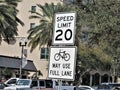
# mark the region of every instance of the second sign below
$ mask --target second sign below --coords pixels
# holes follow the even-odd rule
[[[62,79],[66,79],[73,80],[74,78],[75,67],[76,57],[76,47],[74,46],[70,46],[72,47],[51,47],[50,50],[50,58],[49,67],[49,71],[48,78]]]

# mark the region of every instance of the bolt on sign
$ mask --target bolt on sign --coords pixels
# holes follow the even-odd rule
[[[61,79],[63,79],[74,80],[75,66],[76,58],[75,60],[76,56],[76,48],[75,46],[63,47],[57,47],[51,46],[50,49],[50,58],[49,67],[48,78]]]
[[[54,33],[53,40],[53,45],[65,45],[65,44],[69,45],[73,45],[75,40],[74,41],[75,28],[76,14],[75,12],[70,12],[68,13],[56,13],[55,16]]]

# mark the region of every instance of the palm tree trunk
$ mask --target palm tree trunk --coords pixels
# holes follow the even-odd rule
[[[77,85],[78,86],[82,84],[82,76],[80,76],[79,81]]]
[[[115,81],[115,77],[116,76],[112,75],[112,83],[116,82]]]
[[[91,73],[90,76],[90,84],[88,85],[92,86],[92,82],[93,78]]]

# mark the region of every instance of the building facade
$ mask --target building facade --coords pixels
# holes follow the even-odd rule
[[[28,30],[38,24],[39,24],[39,20],[37,19],[29,19],[29,15],[30,16],[33,14],[28,11],[33,10],[39,11],[38,10],[39,8],[35,5],[38,4],[44,5],[46,3],[55,3],[55,4],[59,2],[61,2],[61,0],[22,0],[22,2],[19,2],[17,9],[19,10],[18,17],[19,19],[23,21],[25,25],[24,26],[18,25],[18,34],[20,34],[16,37],[16,41],[12,41],[8,44],[3,40],[0,46],[0,55],[4,56],[8,56],[17,58],[21,58],[22,57],[21,53],[22,49],[23,48],[19,45],[22,40],[22,43],[24,43],[23,41],[27,38],[28,34]],[[46,48],[40,48],[42,49],[37,48],[32,52],[30,52],[30,48],[26,45],[25,47],[24,45],[24,49],[26,56],[27,60],[32,60],[38,72],[39,71],[40,71],[42,75],[38,78],[44,79],[47,78],[48,70],[48,60],[46,60]],[[34,75],[32,74],[34,73],[30,73],[30,76]],[[27,40],[26,42],[28,42]]]

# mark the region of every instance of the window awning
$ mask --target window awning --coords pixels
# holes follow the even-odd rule
[[[19,70],[20,68],[21,59],[19,58],[14,57],[4,56],[0,55],[0,67],[4,68],[17,69]],[[23,68],[21,69],[23,70],[36,72],[37,70],[33,62],[34,61],[28,60],[27,61],[27,65]]]

